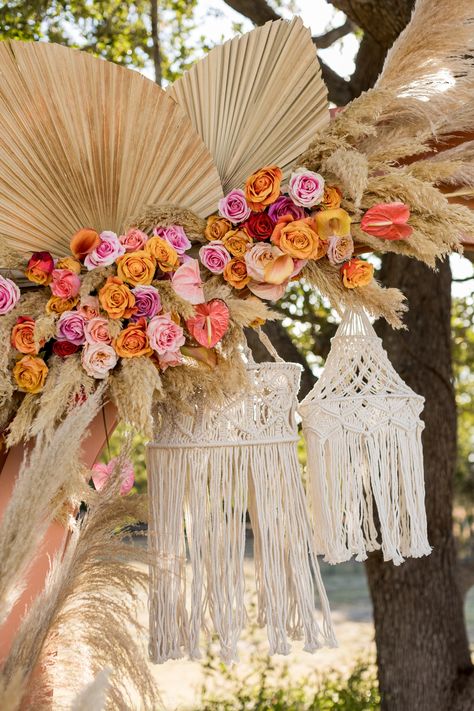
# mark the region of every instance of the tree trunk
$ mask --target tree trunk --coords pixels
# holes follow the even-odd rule
[[[160,87],[162,84],[162,72],[161,55],[159,31],[159,0],[151,0],[150,10],[151,28],[152,50],[152,56],[154,67],[155,77],[155,81]]]
[[[405,320],[409,330],[405,332],[395,332],[385,325],[380,328],[391,361],[404,380],[426,399],[423,417],[425,424],[423,439],[429,540],[433,548],[432,554],[426,558],[408,560],[399,567],[384,562],[379,554],[371,555],[366,565],[370,590],[373,601],[378,670],[383,711],[452,711],[473,671],[464,621],[462,596],[457,584],[456,554],[452,528],[452,502],[456,444],[456,414],[452,375],[450,318],[451,298],[451,275],[448,261],[442,264],[436,273],[414,260],[390,255],[384,258],[382,276],[385,284],[399,287],[406,294],[410,308]],[[465,706],[463,711],[468,711],[474,706]]]

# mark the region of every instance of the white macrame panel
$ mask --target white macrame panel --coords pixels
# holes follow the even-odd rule
[[[365,560],[368,552],[381,548],[385,559],[400,565],[406,556],[417,557],[429,554],[431,550],[428,540],[424,501],[425,495],[421,436],[424,425],[420,418],[425,400],[407,386],[393,368],[382,345],[364,312],[347,310],[335,336],[321,377],[307,397],[301,402],[299,410],[303,419],[303,431],[307,446],[308,474],[308,493],[313,522],[316,549],[331,563],[338,563],[355,556],[357,560]]]
[[[304,638],[306,650],[312,652],[324,644],[335,645],[328,603],[312,546],[311,528],[297,459],[296,398],[300,376],[299,366],[285,363],[249,364],[250,390],[214,409],[201,401],[191,404],[189,415],[168,407],[162,414],[162,426],[148,452],[150,499],[150,546],[155,564],[151,568],[150,599],[150,657],[158,663],[187,654],[192,658],[199,658],[201,631],[217,634],[223,660],[229,662],[238,658],[237,645],[247,617],[244,598],[244,571],[246,512],[250,512],[254,541],[259,624],[267,626],[270,653],[289,653],[289,639]],[[318,626],[315,603],[316,591],[319,595],[323,614],[322,629]],[[185,539],[187,543],[189,565],[186,566]]]

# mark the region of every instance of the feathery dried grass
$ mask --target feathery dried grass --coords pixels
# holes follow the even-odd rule
[[[71,711],[102,711],[104,708],[109,689],[109,680],[111,672],[109,669],[103,669],[96,677],[83,691],[79,693],[72,703]]]
[[[26,452],[11,498],[0,522],[0,621],[6,618],[19,592],[20,583],[49,524],[52,520],[63,501],[58,495],[62,487],[74,483],[77,491],[82,491],[84,487],[83,467],[80,460],[81,441],[99,408],[103,390],[99,388],[97,392],[89,397],[85,403],[75,408],[55,430],[51,438],[47,438],[43,433],[39,435],[31,449]]]
[[[114,276],[116,272],[115,265],[105,267],[101,267],[93,269],[83,276],[80,291],[80,297],[83,298],[98,290],[105,282],[109,276]]]
[[[124,523],[147,520],[146,501],[140,496],[119,497],[118,492],[120,482],[115,478],[92,502],[83,521],[77,523],[63,558],[55,560],[44,591],[33,604],[23,622],[3,670],[2,677],[7,683],[20,669],[24,683],[24,689],[40,709],[49,686],[42,681],[41,688],[36,687],[32,673],[37,666],[50,667],[49,681],[72,695],[76,694],[105,667],[113,668],[106,707],[111,711],[134,707],[133,696],[138,693],[145,709],[159,708],[159,694],[148,668],[143,650],[138,642],[144,631],[136,618],[136,603],[148,586],[148,554],[145,549],[125,543]],[[58,693],[55,697],[55,710],[70,709],[70,700]]]
[[[109,377],[109,393],[112,401],[117,407],[119,419],[130,424],[148,438],[153,437],[153,409],[155,401],[163,397],[163,388],[159,370],[150,358],[144,356],[139,358],[122,359],[121,367]]]
[[[25,394],[22,400],[10,422],[6,437],[6,446],[9,448],[29,439],[31,435],[31,428],[38,409],[39,401],[38,397],[33,394]]]
[[[170,282],[157,280],[152,283],[157,288],[160,294],[160,298],[164,312],[176,313],[186,320],[194,315],[194,306],[176,294]]]
[[[125,231],[135,226],[144,232],[152,234],[153,228],[157,226],[166,227],[172,225],[181,225],[189,239],[193,242],[205,242],[204,231],[206,225],[206,221],[190,210],[185,208],[181,208],[170,204],[164,204],[162,205],[151,205],[146,207],[140,214],[128,219],[125,227]]]

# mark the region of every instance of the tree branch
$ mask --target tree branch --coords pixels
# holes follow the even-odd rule
[[[281,19],[281,18],[265,0],[225,0],[226,4],[236,11],[248,18],[256,25],[260,26],[269,21],[273,21]]]
[[[317,36],[313,36],[313,41],[318,49],[325,49],[331,46],[334,42],[355,31],[356,26],[350,19],[346,19],[343,25],[329,30],[324,34]]]

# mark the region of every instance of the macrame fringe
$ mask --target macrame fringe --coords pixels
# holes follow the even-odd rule
[[[316,559],[311,552],[311,531],[306,511],[294,442],[280,442],[243,446],[220,446],[175,448],[151,445],[148,450],[149,480],[151,488],[150,545],[155,566],[151,570],[150,597],[150,656],[155,663],[178,658],[186,654],[193,658],[200,657],[199,640],[201,631],[209,632],[207,616],[219,640],[221,657],[225,663],[238,660],[237,644],[245,623],[244,576],[246,513],[250,511],[254,535],[258,604],[258,623],[267,626],[270,654],[290,652],[289,639],[305,638],[305,651],[313,652],[324,644],[336,645],[331,625],[329,607]],[[314,614],[315,587],[312,570],[322,604],[323,626],[321,631]],[[191,586],[187,596],[185,539],[188,543]]]

